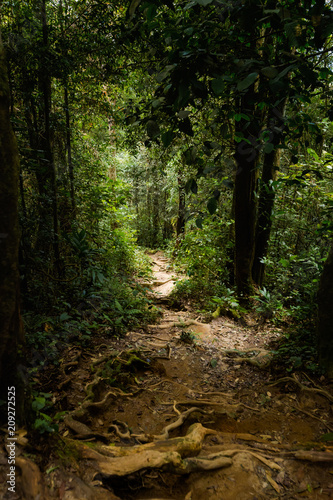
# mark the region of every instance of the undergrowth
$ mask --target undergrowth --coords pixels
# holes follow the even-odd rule
[[[288,330],[284,331],[282,339],[273,347],[274,358],[273,359],[273,366],[275,370],[279,371],[283,370],[288,372],[301,371],[306,371],[318,376],[322,374],[323,372],[317,361],[317,341],[315,325],[311,322],[309,322],[296,326],[292,325]]]
[[[75,270],[74,279],[56,281],[42,282],[40,276],[36,275],[32,286],[33,290],[41,289],[43,293],[35,294],[35,303],[27,301],[23,315],[26,333],[26,346],[30,353],[30,365],[33,372],[50,363],[58,365],[61,350],[72,344],[88,346],[94,336],[99,335],[120,337],[131,327],[140,327],[156,318],[158,311],[147,294],[147,289],[138,282],[137,277],[148,277],[150,273],[149,259],[135,244],[134,240],[122,232],[114,232],[107,242],[105,248],[95,248],[84,230],[75,230],[65,238],[72,253],[72,260]],[[45,293],[45,288],[50,288],[50,295]],[[53,303],[48,303],[51,295]]]

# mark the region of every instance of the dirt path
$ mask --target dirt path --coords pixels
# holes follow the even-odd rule
[[[66,363],[68,380],[58,380],[58,391],[54,393],[60,408],[69,412],[60,427],[61,445],[57,442],[53,453],[40,463],[40,468],[49,473],[42,475],[37,467],[32,476],[33,462],[22,454],[18,487],[31,495],[4,498],[58,498],[68,500],[101,499],[193,500],[326,499],[333,498],[333,450],[324,442],[318,442],[320,436],[332,430],[332,399],[301,373],[294,380],[289,373],[280,381],[270,373],[268,344],[281,334],[271,327],[261,331],[242,327],[228,318],[219,318],[208,324],[188,307],[174,312],[168,304],[168,297],[175,282],[166,258],[158,251],[152,257],[154,277],[150,287],[162,310],[160,322],[141,331],[130,331],[122,340],[98,339],[93,350],[84,352],[73,349]]]

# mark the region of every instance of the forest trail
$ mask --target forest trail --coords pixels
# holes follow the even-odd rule
[[[207,323],[188,306],[172,309],[169,297],[177,278],[172,273],[167,260],[161,252],[151,255],[153,278],[147,285],[161,310],[160,321],[143,330],[128,332],[125,337],[118,339],[102,336],[94,340],[93,348],[72,348],[63,364],[63,377],[52,381],[54,398],[60,410],[66,410],[67,414],[59,430],[61,440],[55,443],[51,453],[40,447],[39,467],[22,451],[17,463],[21,472],[18,478],[18,496],[3,495],[4,499],[18,499],[105,500],[190,500],[333,499],[333,450],[318,438],[332,429],[332,397],[303,374],[282,376],[279,380],[270,370],[269,344],[281,334],[276,328],[265,327],[261,330],[242,326],[228,318],[221,317]]]

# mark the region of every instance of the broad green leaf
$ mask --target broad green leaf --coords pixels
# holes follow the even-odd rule
[[[156,99],[152,102],[152,106],[153,108],[157,108],[161,106],[162,102],[166,99],[162,97],[163,98]]]
[[[36,397],[33,401],[31,406],[34,411],[37,412],[44,408],[46,404],[46,399],[43,397]]]
[[[276,83],[277,82],[291,71],[295,66],[295,64],[291,64],[293,65],[290,65],[280,72],[272,81],[272,83]]]
[[[61,314],[59,319],[60,319],[61,322],[65,321],[72,318],[71,317],[68,313],[67,313],[65,312]]]
[[[197,157],[197,148],[196,146],[192,146],[186,150],[184,154],[186,164],[190,165],[194,163]]]
[[[253,84],[256,79],[258,75],[258,73],[256,72],[252,72],[254,73],[250,73],[246,78],[245,77],[242,81],[238,82],[237,87],[238,91],[242,91],[246,89]]]
[[[184,31],[185,34],[191,36],[192,36],[194,29],[193,27],[188,27],[190,28],[186,28]]]
[[[222,94],[225,88],[225,81],[220,77],[216,78],[211,81],[211,86],[214,93],[218,96]]]
[[[275,78],[278,74],[278,70],[275,68],[271,66],[268,66],[261,69],[261,73],[266,77],[270,79]]]
[[[320,437],[320,441],[324,441],[325,442],[329,441],[333,441],[333,434],[332,432],[324,434]]]
[[[128,11],[128,15],[131,20],[134,16],[136,10],[139,5],[140,5],[141,1],[142,0],[132,0],[132,1],[129,7]]]
[[[274,144],[268,142],[266,143],[265,144],[263,150],[265,154],[267,154],[271,153],[274,149]]]
[[[166,78],[170,75],[170,71],[168,70],[164,70],[157,74],[156,79],[157,82],[160,83]]]
[[[195,0],[196,4],[204,6],[206,6],[213,2],[213,0]]]
[[[186,107],[190,98],[190,92],[188,83],[183,81],[179,84],[178,91],[178,96],[177,103],[179,107]]]
[[[163,144],[164,147],[168,147],[171,143],[174,137],[174,133],[170,130],[164,133],[163,133],[161,137]]]
[[[280,259],[280,261],[279,261],[282,266],[282,267],[287,268],[288,268],[290,263],[289,262],[287,259]]]
[[[216,198],[211,198],[208,200],[207,207],[207,208],[210,214],[213,215],[215,212],[217,208],[217,202]]]
[[[117,309],[121,312],[125,311],[123,309],[123,308],[117,299],[115,299],[115,305]]]
[[[41,415],[46,421],[51,422],[52,422],[52,417],[50,417],[50,416],[43,413],[40,413],[40,417]]]
[[[203,229],[202,223],[203,221],[204,220],[200,217],[198,217],[195,222],[196,222],[196,226],[201,229]]]
[[[216,358],[212,358],[210,362],[211,367],[214,368],[217,366],[217,360]]]
[[[286,33],[291,45],[295,47],[298,47],[299,45],[298,38],[296,32],[297,32],[297,28],[299,24],[298,20],[285,24],[285,29]]]
[[[187,118],[190,114],[190,111],[188,111],[182,110],[178,112],[177,115],[179,119],[183,119]]]

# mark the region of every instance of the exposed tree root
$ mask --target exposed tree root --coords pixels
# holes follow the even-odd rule
[[[238,449],[226,450],[222,452],[226,457],[233,457],[235,454],[240,453],[246,453],[256,458],[273,470],[281,471],[281,466],[270,460],[269,460],[262,455],[252,451],[245,448],[246,449]]]
[[[185,401],[177,401],[176,405],[186,405],[193,404],[199,406],[225,406],[226,402],[217,402],[206,400],[189,400]],[[172,402],[161,402],[161,405],[174,405],[174,403]],[[240,406],[238,405],[232,405],[233,409],[237,408]]]
[[[181,413],[174,407],[177,414],[178,412],[179,417],[176,421],[166,426],[161,434],[157,435],[149,436],[145,434],[137,435],[131,435],[139,441],[143,442],[147,442],[148,440],[153,439],[154,441],[159,440],[164,440],[169,439],[169,433],[173,430],[177,429],[183,424],[190,414],[195,412],[206,413],[199,408],[193,407],[182,413]]]
[[[137,441],[144,443],[151,442],[149,441],[165,440],[169,439],[170,432],[180,427],[193,412],[207,413],[205,411],[195,407],[193,407],[182,413],[175,409],[179,416],[177,420],[167,425],[159,435],[137,434],[131,434],[126,423],[120,421],[116,421],[109,427],[109,431],[113,430],[118,437],[122,439],[129,439],[133,438]],[[67,427],[76,433],[76,439],[84,439],[94,437],[103,441],[108,441],[114,437],[114,433],[100,433],[92,431],[87,425],[73,418],[73,414],[81,418],[85,416],[85,409],[81,409],[65,417],[64,421]],[[120,431],[119,425],[122,426],[125,432]]]
[[[332,463],[333,461],[333,453],[331,452],[310,451],[304,450],[300,450],[294,453],[294,457],[299,460],[303,460],[308,461],[315,463],[322,462],[327,462]]]
[[[186,474],[197,471],[211,470],[232,465],[232,457],[239,453],[249,454],[271,469],[277,471],[281,471],[281,466],[260,454],[244,448],[225,450],[205,456],[196,457],[201,450],[206,435],[217,433],[213,430],[205,428],[197,422],[189,428],[187,434],[183,437],[164,439],[131,447],[120,447],[100,445],[94,450],[83,444],[80,445],[79,450],[82,458],[92,460],[94,467],[98,471],[95,475],[107,478],[127,476],[143,469],[161,469],[178,474]],[[327,461],[327,454],[317,456],[296,452],[292,456],[302,459],[309,460],[316,458]]]
[[[68,369],[74,366],[78,366],[79,360],[82,354],[82,350],[79,350],[76,354],[74,358],[74,359],[67,363],[61,365],[61,372],[63,377],[63,381],[58,385],[58,389],[60,390],[69,383],[71,382],[72,378],[71,376],[67,376],[66,371]]]
[[[112,395],[114,398],[118,398],[119,396],[126,397],[130,397],[134,395],[133,393],[125,393],[121,390],[117,388],[113,388],[113,390],[108,391],[101,401],[96,402],[92,402],[88,401],[84,403],[83,404],[81,408],[86,408],[84,409],[91,408],[95,408],[102,409],[105,404],[106,404],[108,400]]]
[[[330,401],[333,402],[333,396],[327,391],[321,388],[317,387],[308,387],[301,383],[297,378],[296,374],[295,373],[290,377],[284,377],[276,381],[269,384],[269,385],[273,386],[277,385],[281,383],[292,382],[296,384],[302,391],[306,392],[310,392],[319,394],[325,397]]]
[[[201,326],[203,325],[207,327],[207,324],[203,323],[201,323],[193,319],[189,319],[191,320],[187,320],[175,322],[168,322],[167,324],[163,323],[158,325],[149,325],[148,324],[149,328],[153,328],[155,329],[157,328],[162,330],[174,327],[185,327],[183,328],[193,325]]]
[[[172,402],[163,402],[160,404],[167,405],[180,405],[184,405],[193,404],[197,406],[226,406],[226,402],[217,402],[206,400],[188,400],[186,401],[181,401],[170,403]],[[226,408],[223,413],[227,415],[238,411],[240,407],[248,409],[252,411],[261,412],[261,408],[254,408],[249,406],[242,403],[238,403],[232,405],[228,403]]]
[[[94,360],[91,365],[92,372],[93,370],[94,372],[94,368],[99,365],[105,362],[110,360],[111,358],[115,358],[121,354],[119,351],[113,350],[107,354],[99,358]]]
[[[145,339],[143,338],[149,339],[147,340],[153,339],[157,340],[161,342],[165,342],[166,340],[167,339],[162,339],[159,337],[155,336],[151,334],[149,334],[147,335],[136,332],[131,332],[131,335],[136,335],[140,337],[140,339]],[[173,333],[169,333],[165,332],[166,333],[169,335],[173,335]],[[159,347],[160,349],[160,346]]]
[[[21,470],[22,484],[22,488],[25,494],[25,498],[30,499],[42,498],[46,500],[50,498],[47,491],[42,474],[41,474],[40,470],[36,464],[30,460],[19,455],[16,459],[16,466]],[[15,498],[17,496],[14,494]]]
[[[243,351],[231,350],[224,350],[222,354],[233,355],[237,355],[239,356],[233,358],[234,361],[240,363],[247,363],[260,369],[265,369],[269,366],[273,358],[273,353],[264,349],[248,349]],[[255,356],[248,357],[240,356],[239,355],[244,354],[251,352],[258,352]]]
[[[232,460],[221,453],[209,455],[206,457],[192,458],[200,453],[205,436],[209,434],[216,433],[216,431],[205,428],[200,424],[196,423],[191,426],[185,436],[176,438],[156,441],[131,447],[118,447],[101,445],[94,450],[82,444],[79,448],[82,458],[94,460],[94,464],[98,471],[96,475],[100,474],[105,477],[112,477],[116,476],[121,477],[134,473],[142,469],[152,468],[163,469],[179,474],[185,474],[199,470],[207,470],[224,467],[228,466],[232,464]]]
[[[310,412],[309,412],[298,407],[294,407],[292,406],[290,407],[296,411],[297,411],[309,416],[314,419],[320,422],[331,432],[333,432],[333,427],[326,423],[320,418]]]

